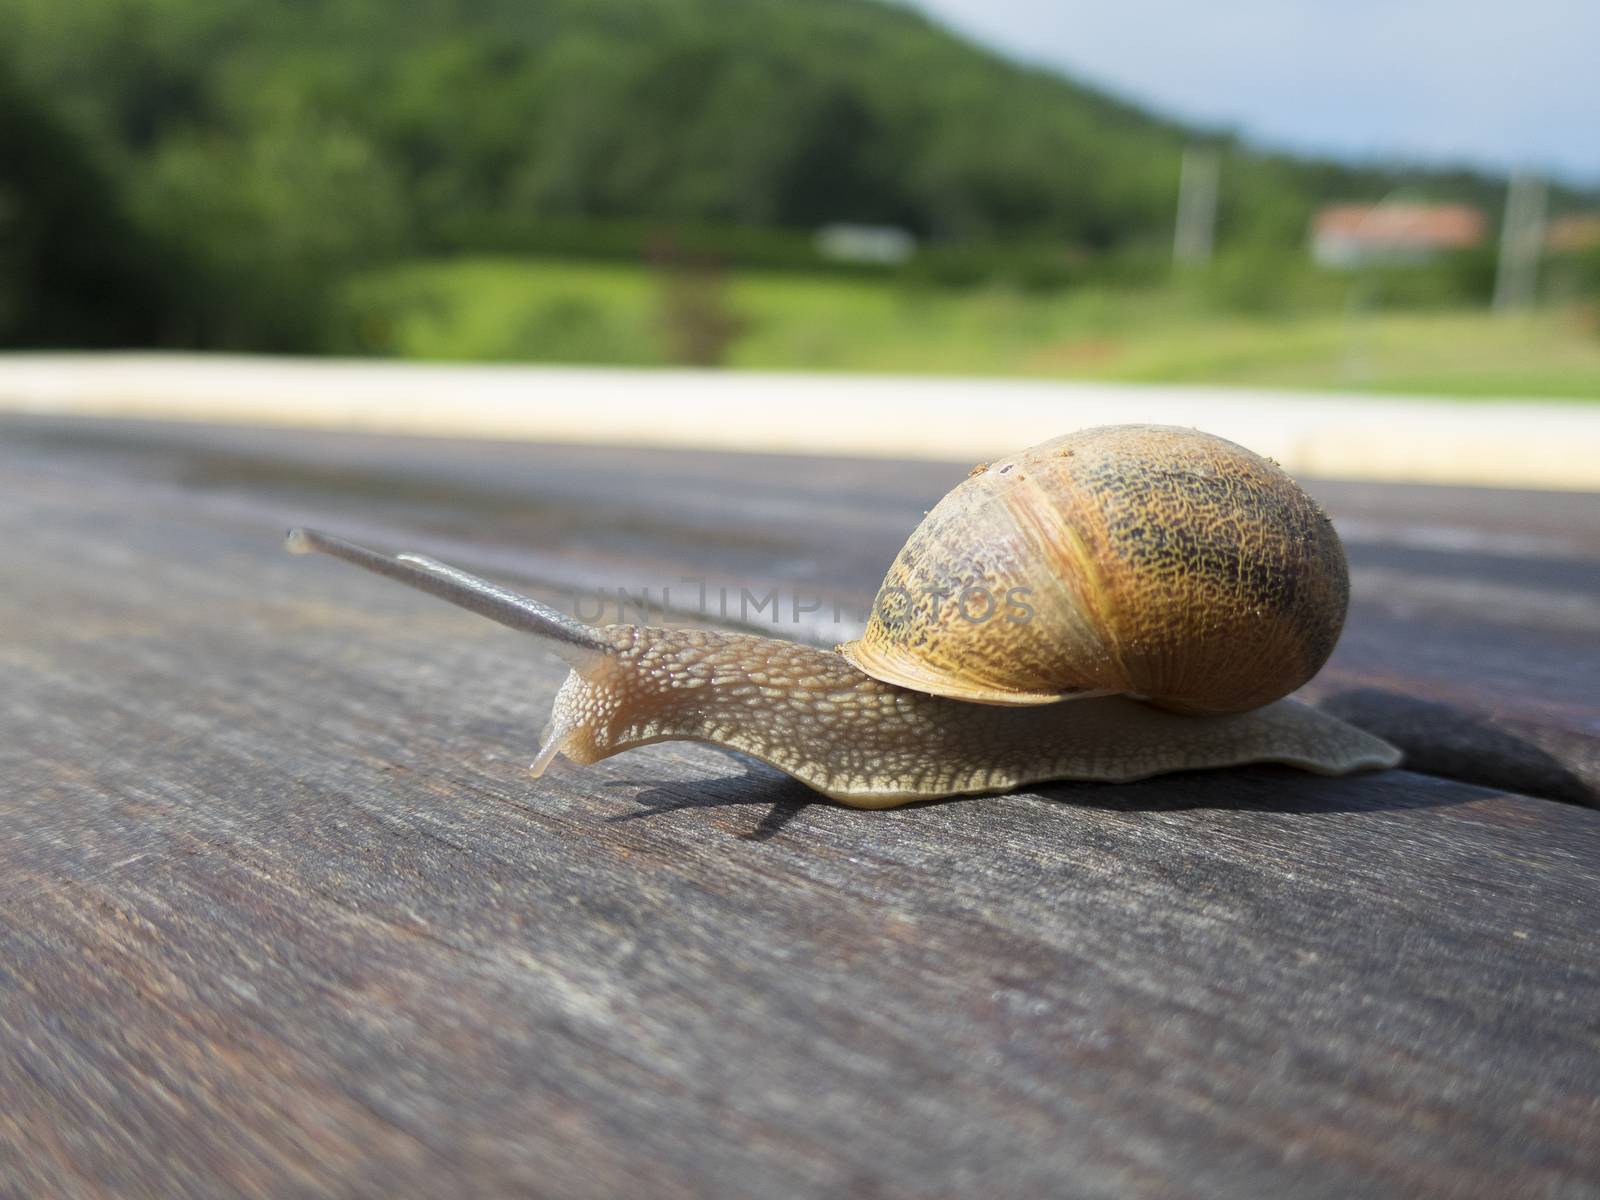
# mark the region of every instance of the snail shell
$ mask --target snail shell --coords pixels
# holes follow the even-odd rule
[[[944,697],[993,704],[1031,705],[1089,694],[1126,694],[1185,713],[1230,713],[1260,707],[1297,689],[1324,664],[1340,634],[1348,603],[1348,570],[1339,538],[1319,506],[1276,464],[1225,439],[1186,428],[1130,424],[1086,429],[1038,445],[976,472],[944,497],[913,532],[886,575],[864,637],[838,648],[856,668],[882,681]]]

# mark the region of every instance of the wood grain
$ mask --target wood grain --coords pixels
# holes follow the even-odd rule
[[[882,573],[917,520],[966,471],[963,465],[540,446],[256,430],[9,418],[0,424],[15,445],[49,455],[54,471],[101,472],[163,484],[267,522],[318,522],[526,583],[543,583],[570,609],[636,620],[640,594],[734,625],[741,615],[779,635],[828,644],[858,636]],[[1600,799],[1600,495],[1310,481],[1311,489],[1335,517],[1352,564],[1353,606],[1343,639],[1329,665],[1303,694],[1403,746],[1416,766],[1448,777],[1589,804]],[[776,630],[756,605],[775,590],[783,604]]]
[[[1391,1196],[1576,1197],[1600,1194],[1600,811],[1414,772],[1332,781],[1264,767],[863,813],[824,804],[773,772],[700,746],[665,744],[531,783],[523,770],[561,672],[512,633],[342,567],[281,554],[280,529],[301,520],[462,550],[559,600],[573,579],[548,570],[570,547],[592,578],[629,570],[860,583],[929,467],[824,463],[802,480],[747,459],[12,421],[0,433],[0,1193],[19,1196]],[[1595,570],[1577,531],[1552,516],[1541,535],[1565,547],[1518,575],[1515,533],[1481,565],[1437,564],[1432,578],[1478,579],[1544,597],[1522,633],[1522,676],[1477,678],[1529,728],[1583,732],[1592,701],[1577,653],[1585,610],[1559,601]],[[1439,605],[1407,615],[1378,595],[1351,622],[1397,689],[1423,674],[1466,691],[1471,664],[1421,645]],[[1382,540],[1355,544],[1356,569],[1393,569]]]

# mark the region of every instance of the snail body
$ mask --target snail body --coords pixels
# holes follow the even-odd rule
[[[434,560],[412,555],[391,557],[313,530],[291,531],[290,550],[326,552],[538,636],[573,669],[557,695],[534,770],[539,775],[558,754],[583,765],[659,740],[700,740],[750,754],[843,804],[880,809],[922,799],[1000,791],[1052,779],[1125,781],[1177,770],[1277,761],[1328,775],[1396,765],[1400,754],[1375,736],[1285,697],[1322,666],[1339,634],[1348,598],[1347,568],[1337,537],[1319,508],[1280,468],[1232,443],[1191,430],[1119,425],[1068,435],[973,473],[930,512],[891,566],[863,637],[834,651],[747,634],[623,625],[595,628]],[[988,598],[977,620],[973,596]]]
[[[1286,698],[1248,713],[1188,717],[1115,695],[1030,707],[975,704],[906,689],[865,676],[834,651],[752,635],[701,630],[609,625],[597,631],[610,648],[607,659],[589,669],[574,669],[558,693],[533,772],[538,775],[558,753],[579,764],[590,764],[626,750],[664,740],[699,740],[744,753],[777,768],[833,800],[858,808],[887,808],[918,800],[1004,791],[1048,780],[1130,781],[1176,770],[1276,761],[1326,775],[1394,764],[1398,756],[1385,742],[1308,706]]]

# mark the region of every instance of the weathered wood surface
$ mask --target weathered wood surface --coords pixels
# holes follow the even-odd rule
[[[78,424],[12,418],[3,428],[14,443],[51,456],[57,470],[104,471],[172,489],[265,521],[319,521],[381,541],[409,545],[513,580],[545,584],[569,609],[581,597],[589,616],[603,611],[599,593],[648,591],[655,606],[669,589],[674,608],[694,613],[703,594],[714,619],[725,587],[730,617],[738,621],[741,589],[751,590],[750,620],[766,620],[755,605],[776,588],[782,607],[777,633],[827,643],[855,636],[882,572],[915,522],[961,474],[960,465],[618,450],[98,422]],[[1355,590],[1351,619],[1333,660],[1305,694],[1404,746],[1414,765],[1449,777],[1582,802],[1600,803],[1600,495],[1321,482],[1311,485],[1337,520],[1351,559]]]
[[[813,802],[797,784],[703,746],[661,745],[531,783],[523,770],[561,671],[509,632],[340,566],[282,555],[281,527],[306,520],[496,570],[559,602],[571,586],[654,586],[690,578],[865,596],[907,527],[951,478],[930,467],[5,420],[0,430],[0,1192],[19,1196],[152,1195],[1595,1196],[1600,1179],[1600,811],[1544,797],[1588,794],[1599,727],[1593,670],[1600,500],[1412,489],[1319,487],[1350,542],[1359,600],[1324,695],[1381,720],[1412,719],[1414,747],[1485,787],[1411,771],[1332,781],[1264,767],[864,813]],[[827,637],[829,612],[797,630]]]

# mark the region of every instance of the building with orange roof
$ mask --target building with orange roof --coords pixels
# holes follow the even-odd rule
[[[1487,236],[1487,222],[1481,210],[1462,204],[1386,203],[1374,205],[1358,204],[1335,204],[1320,209],[1313,218],[1311,242],[1313,258],[1321,265],[1337,268],[1421,263],[1447,252],[1480,246]]]

